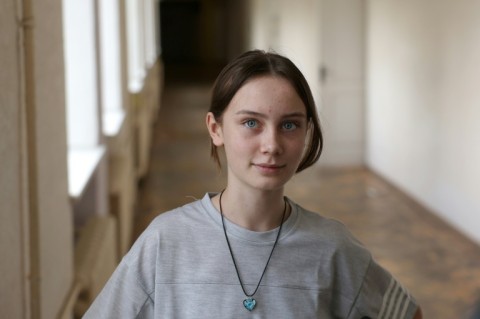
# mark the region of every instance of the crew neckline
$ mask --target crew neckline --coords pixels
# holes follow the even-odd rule
[[[237,239],[251,243],[262,245],[270,245],[275,241],[278,231],[278,227],[268,231],[253,231],[242,227],[230,221],[229,219],[225,218],[225,224],[228,235]],[[219,211],[213,204],[211,198],[219,193],[210,192],[205,194],[201,202],[206,212],[219,228],[223,228],[221,215]],[[298,208],[296,204],[287,197],[286,196],[287,201],[291,208],[290,216],[283,222],[283,224],[279,240],[281,240],[287,236],[293,229],[299,218]]]

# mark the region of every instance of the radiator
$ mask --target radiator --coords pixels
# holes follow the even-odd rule
[[[99,293],[115,269],[118,261],[117,255],[118,247],[116,229],[116,218],[109,216],[107,217],[95,217],[91,218],[80,232],[79,239],[75,248],[75,281],[73,290],[77,296],[71,296],[75,299],[74,306],[74,311],[75,317],[81,317]]]

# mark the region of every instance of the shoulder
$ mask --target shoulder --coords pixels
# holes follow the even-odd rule
[[[193,224],[202,220],[202,206],[200,200],[195,200],[195,201],[162,213],[155,217],[137,239],[132,246],[130,250],[125,256],[124,258],[129,265],[140,260],[145,261],[154,258],[159,247],[162,241],[173,240],[172,236],[180,236],[180,235],[188,232],[188,229],[194,227]]]
[[[337,283],[336,286],[347,286],[359,288],[362,282],[364,276],[372,260],[372,256],[370,252],[347,228],[344,224],[337,220],[325,217],[297,205],[299,216],[295,233],[292,237],[297,243],[298,248],[303,250],[312,256],[314,262],[330,267],[331,273],[335,275],[331,278]]]
[[[169,247],[180,241],[182,237],[192,233],[191,228],[195,228],[194,224],[199,223],[202,219],[202,208],[199,200],[160,214],[156,217],[140,235],[127,253],[123,258],[121,264],[128,268],[130,273],[134,274],[143,286],[147,287],[147,291],[153,289],[151,280],[155,273],[157,264],[159,263],[160,252],[173,247]]]
[[[365,247],[349,230],[341,221],[334,219],[325,217],[315,212],[313,212],[295,204],[298,211],[299,217],[298,228],[303,235],[323,245],[321,247],[326,248],[330,247],[334,249],[342,251],[345,250],[369,255],[368,251]]]
[[[317,257],[323,264],[327,263],[332,269],[332,278],[337,296],[334,306],[344,310],[349,309],[351,315],[348,317],[362,317],[381,318],[393,316],[389,309],[401,309],[405,315],[394,318],[412,318],[416,308],[416,302],[406,289],[384,268],[376,262],[369,250],[351,233],[343,223],[334,219],[324,217],[317,213],[305,209],[297,205],[299,216],[298,229],[309,245],[310,249],[315,251]],[[390,303],[394,306],[389,307]]]
[[[131,254],[136,255],[142,250],[156,249],[161,242],[168,242],[173,243],[185,239],[189,239],[191,235],[202,234],[210,230],[215,227],[216,223],[213,217],[215,214],[212,210],[212,205],[210,201],[210,194],[208,193],[201,199],[197,199],[184,205],[162,213],[155,217],[135,242],[131,249]]]
[[[194,200],[194,201],[162,213],[155,217],[142,234],[143,237],[151,238],[160,236],[165,232],[170,232],[175,233],[180,228],[184,229],[185,227],[189,227],[205,220],[205,209],[201,202],[204,200]]]

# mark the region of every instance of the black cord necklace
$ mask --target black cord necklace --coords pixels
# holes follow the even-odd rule
[[[257,301],[253,297],[257,291],[263,278],[278,241],[280,236],[281,231],[287,208],[287,202],[284,198],[284,209],[281,222],[279,228],[276,238],[269,256],[264,269],[256,287],[252,294],[248,294],[246,291],[242,281],[240,275],[234,256],[228,237],[225,226],[224,217],[222,207],[222,202],[221,202],[224,190],[220,194],[219,201],[220,211],[222,219],[222,223],[225,236],[226,240],[229,250],[236,272],[239,282],[244,293],[247,298],[243,302],[244,307],[251,312],[255,308]]]

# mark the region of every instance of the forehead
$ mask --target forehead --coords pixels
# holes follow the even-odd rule
[[[277,76],[268,75],[253,78],[247,81],[236,93],[229,104],[227,110],[231,108],[236,109],[242,108],[253,109],[264,111],[273,110],[273,109],[298,112],[301,111],[306,112],[306,107],[293,86],[287,79]]]

